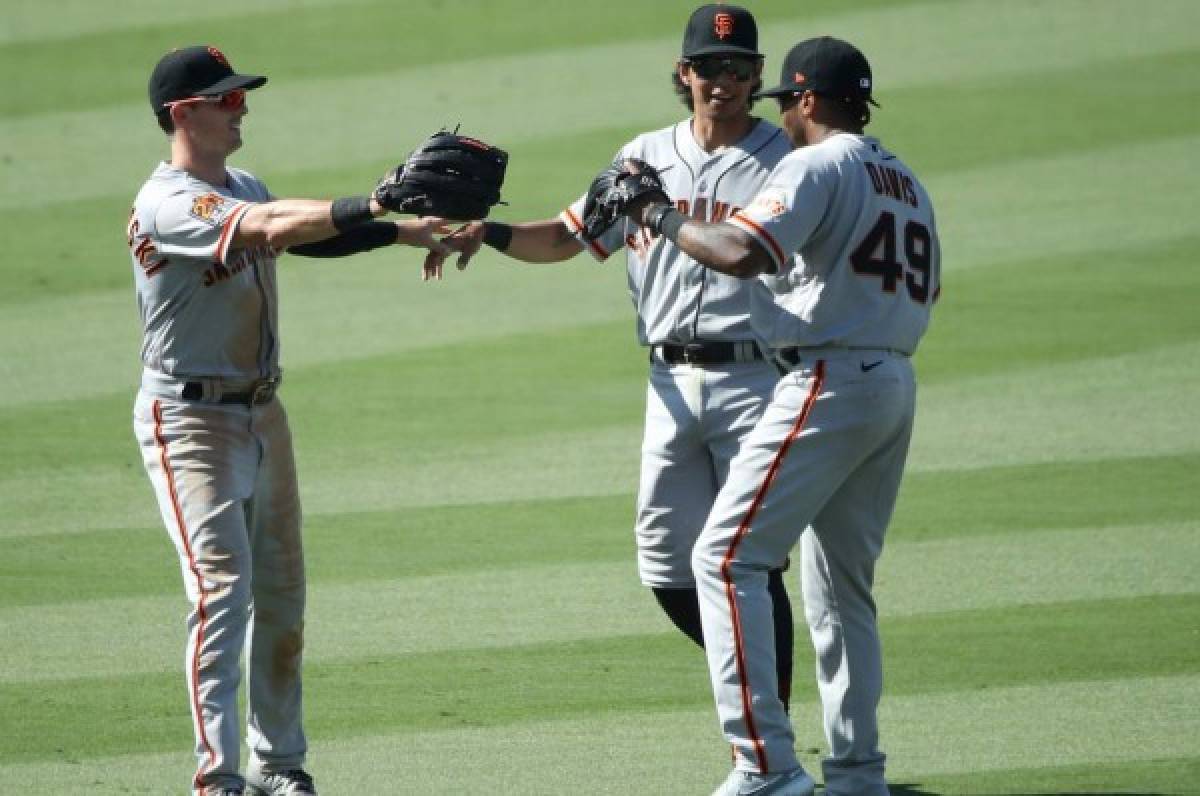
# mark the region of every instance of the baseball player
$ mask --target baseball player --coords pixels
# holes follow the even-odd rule
[[[582,196],[554,219],[513,225],[492,222],[471,224],[455,235],[469,241],[459,261],[460,269],[483,242],[525,262],[561,262],[585,249],[599,262],[625,247],[629,290],[637,316],[637,336],[651,354],[635,529],[640,577],[678,629],[703,647],[697,594],[690,564],[691,550],[746,433],[754,426],[780,375],[765,357],[751,326],[749,284],[704,268],[667,240],[650,240],[632,223],[623,221],[594,240],[585,235],[582,220],[589,196]],[[677,93],[693,116],[669,127],[641,135],[621,148],[616,158],[637,157],[661,168],[682,213],[707,220],[721,220],[747,205],[791,145],[778,127],[751,115],[751,95],[761,84],[762,55],[757,50],[757,26],[750,12],[734,5],[712,4],[695,9],[686,26],[681,56],[671,77]],[[791,683],[792,617],[780,561],[769,577],[773,623],[779,655],[778,691],[786,702]]]
[[[241,124],[247,113],[246,92],[264,85],[266,77],[235,73],[225,56],[214,47],[195,46],[170,52],[156,64],[149,82],[150,103],[171,145],[171,160],[159,164],[137,195],[127,231],[143,333],[143,375],[134,410],[134,428],[168,533],[177,549],[190,606],[185,671],[199,763],[191,786],[196,794],[315,795],[312,780],[304,770],[306,742],[302,726],[301,677],[305,575],[301,540],[301,514],[288,420],[276,393],[280,383],[276,255],[285,250],[312,256],[342,256],[396,242],[427,247],[435,261],[450,251],[434,235],[448,230],[438,218],[393,223],[370,220],[385,211],[376,200],[361,196],[329,201],[272,198],[264,184],[245,171],[226,167],[226,158],[241,145]],[[239,726],[235,707],[242,649],[247,653],[247,739],[251,752],[246,778],[239,774]]]
[[[716,795],[809,796],[815,785],[796,759],[792,727],[777,692],[768,576],[800,541],[806,615],[817,658],[817,676],[830,755],[823,762],[826,793],[832,796],[887,796],[875,715],[882,688],[881,656],[872,591],[873,573],[897,494],[912,429],[916,386],[910,359],[927,326],[940,283],[940,250],[930,198],[912,171],[876,139],[863,134],[872,101],[872,73],[864,55],[845,41],[824,37],[800,42],[786,56],[779,86],[756,95],[779,99],[783,125],[798,148],[779,163],[755,199],[723,223],[703,223],[680,212],[660,193],[650,192],[625,207],[650,242],[664,237],[713,271],[755,281],[753,321],[787,371],[757,425],[744,441],[693,552],[692,562],[700,597],[705,642],[720,722],[735,751],[735,768]],[[620,184],[628,188],[654,182],[647,170]]]

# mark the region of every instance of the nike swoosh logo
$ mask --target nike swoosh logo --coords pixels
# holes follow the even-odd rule
[[[882,364],[883,360],[879,360],[872,363],[868,363],[864,362],[860,363],[860,367],[862,372],[867,372]]]

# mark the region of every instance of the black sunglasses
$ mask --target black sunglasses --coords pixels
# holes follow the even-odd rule
[[[713,56],[688,59],[687,63],[698,77],[707,80],[715,80],[723,73],[727,73],[739,81],[747,81],[756,75],[758,63],[758,59],[746,57]]]
[[[785,111],[798,101],[806,91],[796,91],[780,95],[774,96],[777,101],[781,112]],[[809,89],[807,91],[817,94],[818,93]]]

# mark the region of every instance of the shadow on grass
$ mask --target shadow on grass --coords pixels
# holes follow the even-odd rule
[[[1169,796],[1165,793],[1154,791],[1139,791],[1115,790],[1113,791],[1071,791],[1033,792],[1015,791],[1000,793],[973,793],[973,796]],[[934,790],[929,790],[918,784],[889,784],[889,789],[892,796],[958,796],[954,791]]]

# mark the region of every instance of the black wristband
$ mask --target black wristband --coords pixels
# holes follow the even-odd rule
[[[651,211],[647,220],[646,226],[653,234],[665,236],[670,240],[675,240],[679,230],[686,220],[685,216],[669,204],[658,205]]]
[[[483,225],[484,233],[483,238],[483,242],[499,251],[504,252],[510,245],[513,234],[513,228],[509,225],[504,223],[486,221]]]
[[[371,198],[367,196],[356,196],[336,199],[332,202],[331,213],[332,223],[339,232],[344,232],[375,219],[370,206]]]
[[[397,243],[399,232],[397,224],[385,221],[374,221],[358,226],[322,241],[288,247],[289,253],[307,257],[334,258],[352,255]]]

